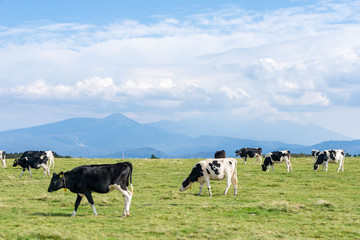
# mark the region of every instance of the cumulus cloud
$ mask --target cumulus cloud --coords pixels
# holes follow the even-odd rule
[[[226,93],[227,96],[231,99],[235,99],[250,98],[250,97],[247,92],[240,88],[231,88],[226,86],[222,86],[220,90],[221,90]]]
[[[40,24],[1,29],[0,35],[0,72],[1,86],[0,95],[20,102],[45,100],[41,104],[69,102],[75,101],[77,106],[98,107],[95,111],[102,109],[121,111],[143,117],[142,112],[156,111],[157,116],[175,115],[179,116],[184,112],[216,111],[226,109],[229,114],[250,113],[259,117],[270,117],[293,120],[292,112],[310,112],[320,108],[323,112],[330,107],[342,105],[358,105],[357,93],[360,88],[360,21],[358,14],[360,7],[356,1],[326,1],[301,7],[287,8],[264,12],[251,12],[232,6],[215,11],[210,11],[179,18],[168,16],[151,24],[146,24],[130,19],[101,26],[73,23]]]

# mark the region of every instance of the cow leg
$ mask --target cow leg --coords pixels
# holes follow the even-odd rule
[[[6,163],[5,159],[2,159],[2,167],[5,168],[6,168]]]
[[[272,166],[272,172],[274,172],[274,164],[270,165]]]
[[[50,167],[49,167],[44,163],[42,163],[41,166],[44,170],[43,178],[44,177],[46,176],[46,171],[48,174],[49,177],[50,175]]]
[[[230,188],[231,184],[231,178],[228,176],[226,176],[226,181],[227,185],[226,183],[226,188],[223,194],[224,195],[226,195],[229,188]]]
[[[211,198],[212,195],[210,183],[210,179],[206,178],[205,180],[207,187],[209,191],[209,195]]]
[[[121,193],[124,195],[125,203],[124,210],[122,216],[123,217],[127,216],[128,218],[130,215],[130,206],[132,198],[132,192],[127,189],[126,190],[119,188],[121,189]]]
[[[256,160],[255,164],[259,161],[260,166],[261,165],[262,159],[260,155],[258,154],[255,155]]]
[[[247,160],[247,156],[245,156],[244,160],[244,164],[246,164]]]
[[[290,162],[286,161],[287,168],[287,172],[289,172],[289,163]]]
[[[258,155],[257,154],[254,156],[256,160],[254,164],[256,164],[257,163],[259,159],[258,160]]]
[[[326,173],[328,170],[328,160],[326,163]]]
[[[98,214],[95,208],[93,199],[91,193],[92,192],[88,192],[86,193],[85,194],[85,195],[93,210],[95,216],[99,215]]]
[[[237,190],[238,180],[236,174],[233,174],[232,177],[232,183],[234,187],[234,195],[237,195]]]
[[[77,194],[77,198],[75,204],[75,208],[71,216],[74,217],[72,216],[76,216],[77,209],[80,204],[81,201],[84,195],[82,194]]]
[[[31,179],[32,177],[32,175],[30,167],[28,167],[28,169]]]
[[[22,173],[21,171],[20,178],[21,178],[25,170],[25,168],[23,168]]]
[[[205,183],[201,182],[199,185],[199,194],[198,195],[200,196],[202,192],[203,184]]]
[[[290,161],[286,161],[287,167],[287,171],[288,173],[290,169],[292,173],[292,169]]]
[[[125,204],[124,203],[124,208],[122,216],[123,217],[127,216],[128,218],[130,215],[130,206],[132,198],[133,193],[126,188],[127,189],[122,189],[120,185],[114,184],[116,185],[111,185],[116,189],[124,196]]]

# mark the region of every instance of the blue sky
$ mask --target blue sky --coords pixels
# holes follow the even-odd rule
[[[254,119],[260,118],[270,121],[286,120],[302,124],[316,124],[354,138],[360,139],[358,121],[360,114],[360,24],[360,1],[310,1],[304,0],[282,1],[192,1],[188,0],[178,1],[35,1],[0,0],[0,103],[3,113],[0,119],[0,131],[37,125],[73,117],[103,117],[114,112],[120,112],[140,122],[149,122],[161,120],[176,120],[194,117],[213,117],[224,116]]]

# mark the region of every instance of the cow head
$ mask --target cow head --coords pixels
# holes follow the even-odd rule
[[[269,157],[265,157],[264,163],[261,165],[262,169],[262,171],[266,171],[267,167],[270,165],[272,165],[271,158]]]
[[[53,173],[53,176],[51,180],[50,184],[48,188],[48,192],[51,192],[56,191],[64,187],[65,187],[65,183],[64,174],[63,172],[58,173],[60,174]]]
[[[198,181],[199,178],[203,176],[203,170],[200,163],[197,163],[193,168],[190,174],[183,182],[179,190],[182,191],[184,191],[190,188],[191,190],[191,184],[194,182]]]
[[[245,148],[241,148],[243,149],[237,150],[236,150],[235,154],[236,152],[236,157],[238,157],[239,156],[243,158],[244,157],[247,155],[247,149]]]
[[[191,185],[192,183],[189,177],[185,179],[183,180],[185,181],[183,181],[181,186],[179,190],[180,191],[182,192],[190,188],[191,190]]]
[[[267,166],[266,168],[265,164],[262,164],[261,167],[262,167],[262,171],[266,171]]]
[[[17,167],[15,166],[19,165],[19,159],[15,159],[13,165],[13,167]]]
[[[314,164],[314,171],[317,171],[319,167],[320,164],[323,164],[323,162],[328,160],[328,158],[329,158],[327,153],[326,151],[322,151],[318,156],[318,157],[315,163]]]
[[[247,149],[243,148],[239,150],[236,150],[235,154],[236,152],[236,157],[241,156],[239,157],[244,157],[246,154],[246,150]]]

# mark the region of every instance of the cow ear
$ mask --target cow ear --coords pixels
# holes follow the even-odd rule
[[[63,176],[63,172],[60,172],[59,175],[60,178],[63,178],[64,174]]]

